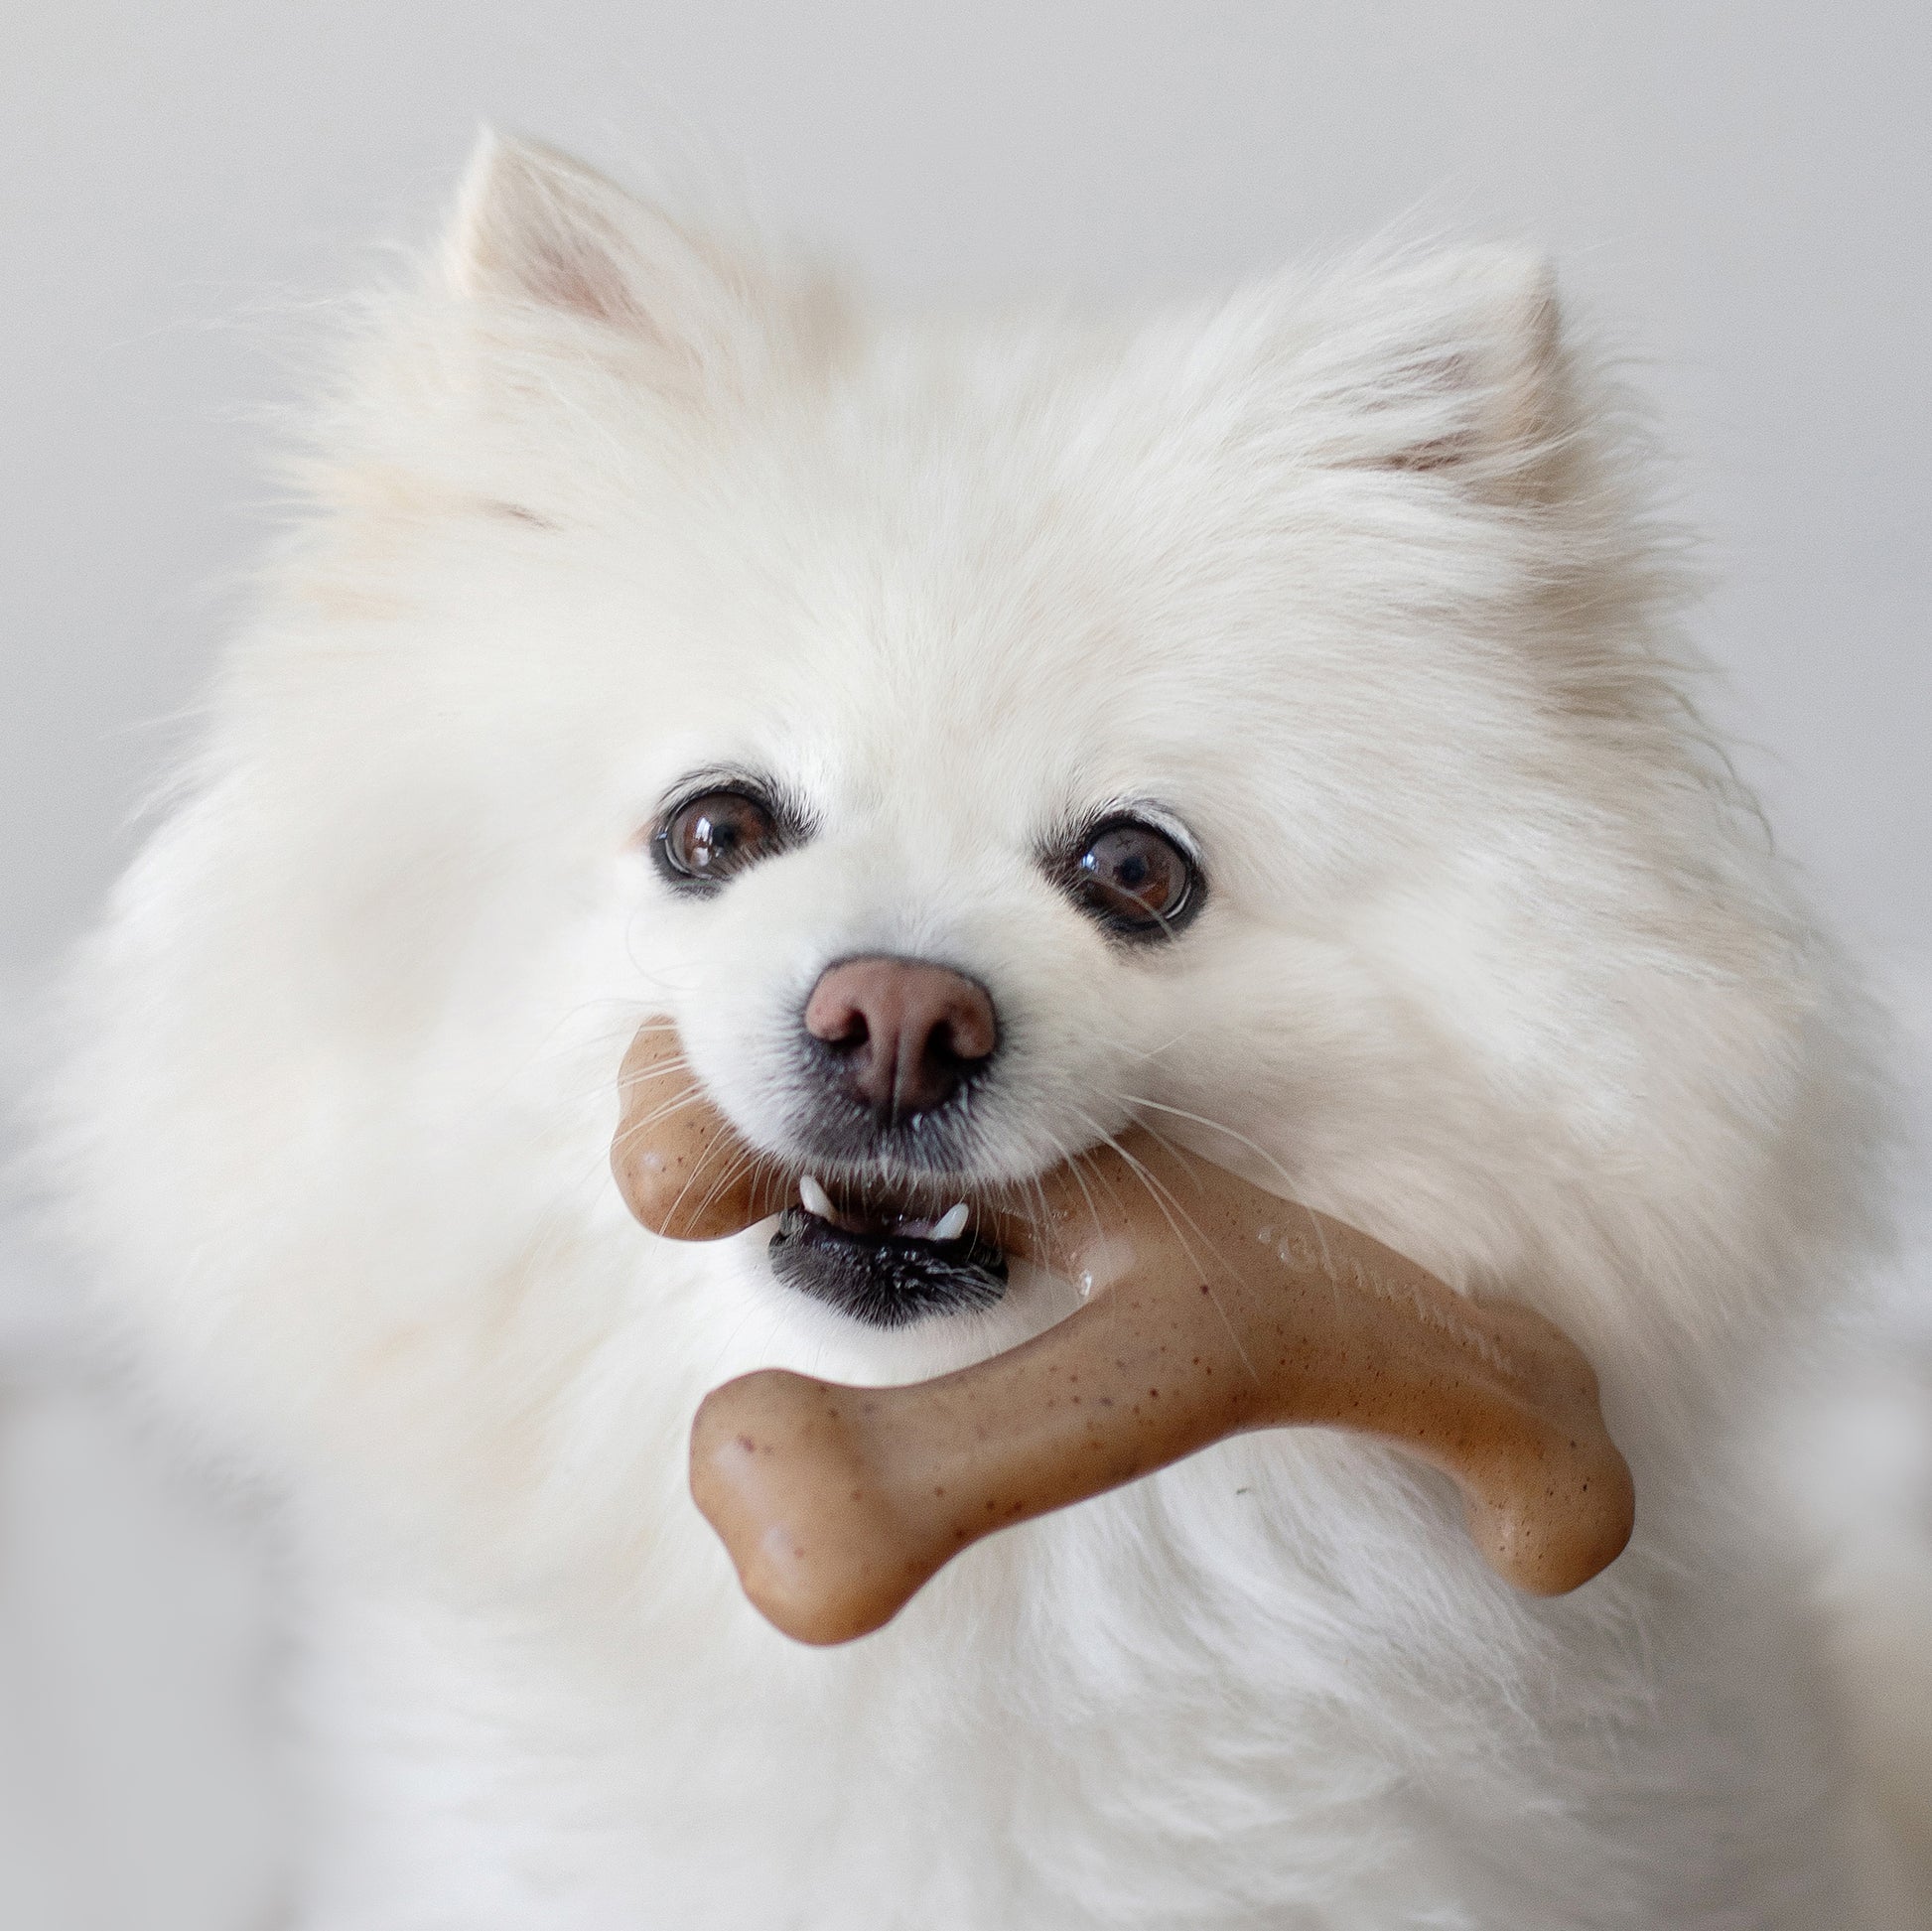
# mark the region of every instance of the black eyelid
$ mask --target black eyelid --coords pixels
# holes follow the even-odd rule
[[[757,773],[721,767],[690,772],[669,790],[658,809],[655,821],[661,827],[689,805],[710,794],[727,793],[747,798],[771,814],[776,822],[789,825],[799,820],[796,805],[783,786]]]
[[[1205,864],[1199,847],[1190,830],[1165,808],[1151,801],[1121,800],[1108,805],[1090,817],[1070,822],[1065,843],[1066,850],[1082,851],[1106,831],[1118,828],[1149,829],[1167,839],[1182,856],[1199,882],[1205,879]]]

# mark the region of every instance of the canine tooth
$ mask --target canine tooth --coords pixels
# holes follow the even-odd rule
[[[936,1242],[946,1242],[956,1239],[965,1231],[969,1217],[967,1203],[961,1201],[952,1206],[932,1227],[928,1238]]]
[[[816,1177],[808,1173],[801,1175],[799,1184],[800,1200],[805,1210],[819,1218],[829,1221],[835,1219],[835,1210],[829,1197]]]

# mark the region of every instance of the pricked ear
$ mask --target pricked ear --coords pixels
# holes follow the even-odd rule
[[[628,196],[604,177],[542,144],[483,131],[469,163],[443,257],[445,272],[455,291],[474,300],[507,300],[571,311],[602,322],[634,324],[640,318],[629,285],[623,229]]]
[[[1544,258],[1502,248],[1444,255],[1378,279],[1363,289],[1360,309],[1339,329],[1332,354],[1323,355],[1322,403],[1346,413],[1335,424],[1334,458],[1347,466],[1455,473],[1496,492],[1534,497],[1548,493],[1555,482],[1569,419],[1569,387],[1554,271]]]
[[[726,357],[757,328],[756,317],[771,295],[746,266],[590,168],[542,144],[485,132],[472,158],[442,254],[442,271],[453,292],[470,301],[545,309],[652,342],[701,368]]]

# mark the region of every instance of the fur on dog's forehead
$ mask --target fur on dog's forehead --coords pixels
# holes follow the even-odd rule
[[[829,805],[923,793],[1027,823],[1142,795],[1183,806],[1205,789],[1233,810],[1261,772],[1281,799],[1303,786],[1360,800],[1359,737],[1373,732],[1395,771],[1406,756],[1434,767],[1533,702],[1521,665],[1466,635],[1485,613],[1453,611],[1420,568],[1405,600],[1400,556],[1358,598],[1350,584],[1362,531],[1390,496],[1437,497],[1444,520],[1468,518],[1449,486],[1387,477],[1335,481],[1311,461],[1277,460],[1264,477],[1253,451],[1205,440],[1175,355],[1085,363],[1062,344],[1023,380],[949,381],[962,347],[911,341],[856,356],[811,393],[722,425],[716,451],[685,452],[676,489],[603,504],[596,528],[555,537],[587,583],[605,582],[606,650],[556,654],[555,675],[585,679],[585,700],[610,726],[655,736],[702,716],[713,730],[675,732],[687,767],[762,763]],[[1462,722],[1459,735],[1441,731],[1446,700]]]
[[[1117,798],[1162,801],[1221,848],[1295,828],[1290,866],[1341,876],[1389,829],[1411,842],[1469,836],[1537,783],[1543,746],[1573,798],[1602,762],[1604,796],[1632,797],[1631,759],[1674,779],[1690,762],[1674,683],[1660,667],[1657,549],[1604,460],[1601,415],[1576,408],[1547,276],[1534,261],[1493,251],[1391,260],[1136,321],[928,324],[864,321],[815,282],[724,253],[560,158],[506,146],[483,157],[437,283],[400,300],[335,414],[309,478],[333,512],[298,568],[298,592],[336,617],[394,614],[393,655],[329,651],[331,677],[381,682],[419,705],[426,655],[435,705],[489,708],[488,727],[445,741],[496,748],[470,779],[503,794],[519,763],[652,807],[691,770],[761,766],[825,810],[861,815],[890,800],[1014,840]],[[271,704],[310,693],[280,671]]]
[[[1019,468],[1001,487],[998,451],[980,424],[982,470],[939,439],[896,502],[832,513],[812,501],[808,472],[766,521],[772,538],[760,555],[710,567],[672,633],[635,664],[629,704],[612,709],[608,686],[586,692],[611,729],[649,748],[653,781],[669,788],[691,772],[740,770],[780,780],[830,826],[892,822],[1024,848],[1115,805],[1162,806],[1216,851],[1277,835],[1292,817],[1296,849],[1273,854],[1291,874],[1324,849],[1359,844],[1365,822],[1416,803],[1422,828],[1470,830],[1481,796],[1447,815],[1429,808],[1539,701],[1512,667],[1442,622],[1373,621],[1321,604],[1322,532],[1311,527],[1264,582],[1215,556],[1219,505],[1156,474],[1128,505],[1110,488],[1081,495],[1039,485]],[[1362,742],[1377,745],[1379,786],[1363,787]],[[667,734],[666,690],[692,695]],[[890,546],[874,533],[886,522],[897,525]]]
[[[1182,802],[1198,793],[1205,761],[1226,759],[1230,717],[1253,678],[1254,661],[1203,624],[1179,624],[1134,608],[1132,587],[1084,559],[1087,531],[1062,529],[1063,549],[1019,560],[992,545],[967,556],[938,540],[864,567],[862,540],[818,529],[816,554],[791,558],[781,596],[739,604],[727,643],[712,629],[689,644],[719,677],[714,764],[769,771],[799,788],[810,808],[842,817],[972,812],[978,831],[1037,834],[1060,821],[1131,800]]]

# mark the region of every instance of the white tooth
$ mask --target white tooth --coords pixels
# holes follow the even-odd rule
[[[957,1239],[965,1230],[969,1219],[967,1203],[961,1201],[953,1206],[933,1225],[928,1238],[936,1242],[945,1242]]]
[[[808,1212],[829,1222],[835,1218],[835,1210],[829,1197],[818,1180],[808,1173],[801,1176],[799,1187],[801,1203]]]

